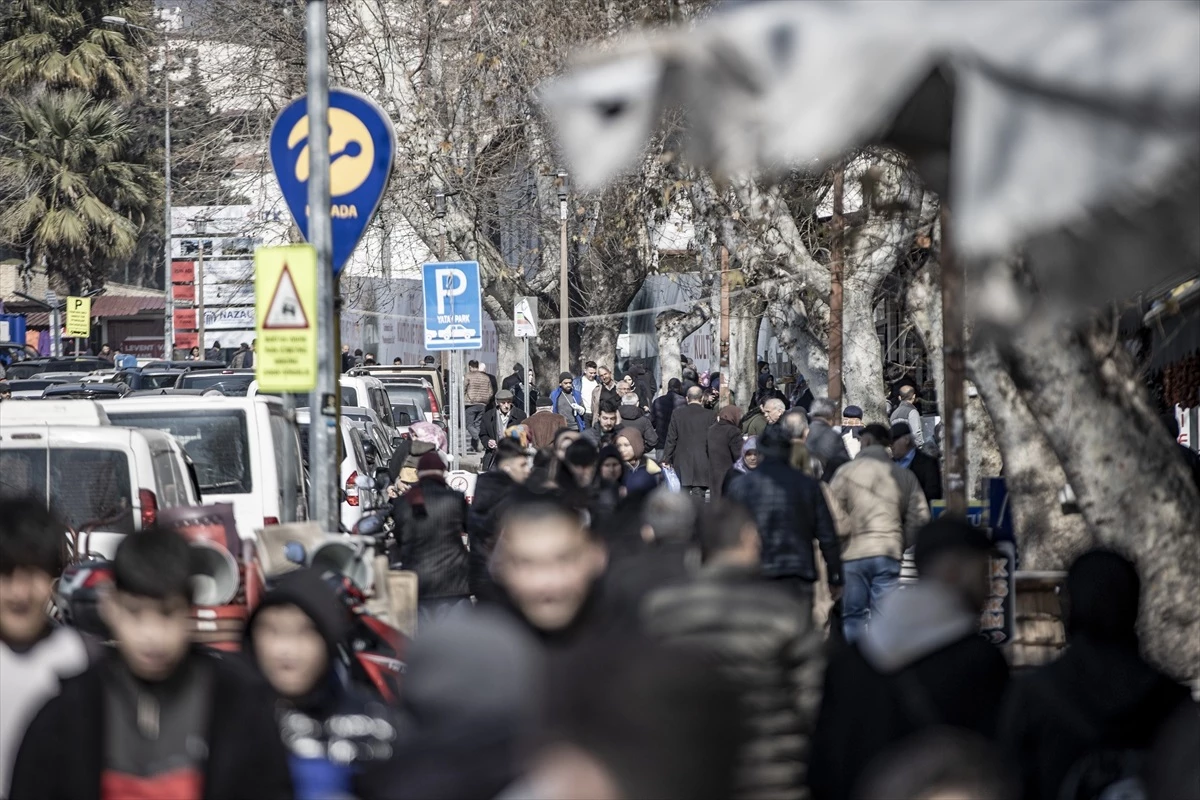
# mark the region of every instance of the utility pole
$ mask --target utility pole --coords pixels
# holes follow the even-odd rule
[[[198,342],[201,351],[200,356],[202,360],[206,359],[205,330],[204,273],[205,237],[207,230],[207,220],[202,219],[197,222],[197,230],[200,235],[197,265],[194,281],[195,290],[194,301],[197,312],[197,320]]]
[[[170,361],[174,355],[174,307],[171,246],[172,236],[171,109],[169,89],[170,81],[170,35],[164,22],[164,158],[165,195],[164,200],[164,280],[165,302],[164,335],[164,358]]]
[[[843,366],[844,344],[843,313],[843,280],[845,252],[844,233],[845,224],[844,213],[844,164],[838,164],[833,173],[832,219],[830,316],[828,374],[828,396],[833,403],[839,418],[843,397]]]
[[[729,405],[730,391],[729,359],[730,355],[730,303],[729,280],[729,254],[726,246],[722,245],[721,249],[720,270],[720,332],[719,355],[720,382],[718,406],[722,408]]]
[[[947,209],[944,203],[941,210],[941,244],[939,256],[941,276],[945,385],[943,398],[945,447],[945,486],[947,512],[965,515],[967,508],[965,478],[966,458],[964,381],[965,377],[965,343],[964,320],[965,282],[962,266],[957,260],[951,237],[951,223]]]
[[[316,319],[318,346],[316,387],[311,394],[310,461],[312,475],[311,518],[329,532],[338,532],[340,519],[339,475],[340,403],[334,359],[338,340],[334,307],[337,287],[332,268],[332,249],[330,171],[328,128],[329,104],[327,46],[327,0],[308,0],[306,39],[307,73],[307,114],[309,123],[308,237],[317,255],[317,310]]]
[[[568,194],[567,180],[569,175],[563,170],[557,173],[557,186],[560,215],[560,277],[559,322],[560,372],[570,372],[568,319],[569,304],[568,281],[568,241],[567,230],[568,208],[567,202]]]

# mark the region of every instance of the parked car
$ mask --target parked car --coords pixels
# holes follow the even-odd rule
[[[85,526],[95,527],[89,546],[110,556],[121,536],[154,525],[159,509],[201,502],[195,471],[182,446],[166,432],[132,429],[109,425],[102,411],[85,409],[89,401],[19,403],[0,416],[0,497],[33,496],[41,500],[76,531]],[[16,422],[10,411],[18,408],[31,413],[54,410],[57,420],[46,422]],[[64,405],[73,424],[61,425]]]
[[[113,363],[96,357],[89,356],[46,358],[30,359],[15,363],[7,368],[9,379],[22,379],[49,373],[77,373],[81,376],[96,370],[113,368]]]
[[[374,505],[374,497],[362,497],[360,492],[369,491],[358,488],[357,481],[360,475],[371,477],[374,473],[374,468],[364,445],[363,434],[350,419],[343,418],[341,424],[342,441],[341,448],[343,455],[340,468],[340,485],[342,489],[342,500],[340,504],[340,523],[347,533],[353,530],[356,523],[361,519],[365,500],[367,508]],[[309,463],[309,430],[311,422],[310,408],[302,408],[295,411],[296,423],[300,433],[301,448],[306,469]]]
[[[421,421],[434,422],[440,420],[440,410],[433,390],[428,381],[423,378],[415,376],[411,377],[391,378],[381,379],[390,401],[394,407],[398,405],[411,405],[419,409],[419,417],[413,421]]]
[[[339,379],[342,406],[359,406],[368,407],[375,411],[379,418],[380,423],[388,433],[389,438],[397,435],[396,424],[392,414],[391,403],[381,381],[369,375],[341,375]]]
[[[125,383],[133,390],[140,390],[174,388],[180,377],[185,374],[187,370],[175,369],[167,369],[155,370],[144,369],[140,370],[124,370],[117,373],[114,380]]]
[[[379,379],[386,384],[394,380],[402,382],[417,378],[424,378],[434,395],[430,410],[434,415],[435,419],[440,418],[440,410],[446,407],[446,389],[441,372],[437,368],[422,364],[423,365],[379,365],[367,367],[357,367],[349,371],[347,375],[370,375]]]
[[[235,397],[246,397],[250,385],[255,379],[255,370],[246,370],[218,369],[220,370],[208,370],[190,371],[180,375],[175,384],[176,388],[185,389],[196,389],[218,391],[226,396]]]
[[[249,398],[171,394],[105,401],[101,404],[114,424],[165,431],[177,438],[194,463],[206,503],[232,502],[240,536],[251,540],[259,527],[307,519],[307,495],[304,486],[299,444],[295,425],[286,416],[279,400],[267,397]]]
[[[122,397],[129,392],[129,387],[122,383],[65,383],[48,387],[43,391],[42,398],[101,399]]]
[[[69,382],[69,378],[54,376],[7,381],[14,399],[35,398],[41,398],[44,390],[50,387]]]
[[[387,467],[393,451],[399,443],[399,439],[390,436],[373,410],[365,407],[344,406],[341,410],[342,417],[350,421],[363,432],[363,443],[373,467]],[[408,425],[403,425],[397,428],[400,439],[408,434]],[[401,413],[393,406],[393,415],[397,416]],[[410,418],[405,414],[400,422]]]
[[[161,360],[150,360],[143,364],[138,363],[141,369],[154,371],[163,370],[175,370],[188,371],[222,369],[228,368],[228,364],[222,361],[208,360]]]

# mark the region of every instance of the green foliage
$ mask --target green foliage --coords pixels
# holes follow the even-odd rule
[[[97,100],[77,89],[43,93],[33,98],[9,100],[6,106],[11,134],[0,158],[0,172],[21,189],[21,196],[0,209],[0,240],[27,252],[30,263],[45,264],[48,270],[63,277],[73,291],[101,281],[96,266],[107,260],[127,258],[135,251],[146,208],[162,185],[156,174],[144,165],[121,160],[132,131],[126,112],[108,100]]]

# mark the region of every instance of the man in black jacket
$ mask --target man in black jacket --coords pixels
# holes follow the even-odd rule
[[[170,797],[185,800],[240,798],[290,798],[294,795],[287,762],[267,690],[243,669],[236,669],[211,650],[190,646],[191,548],[179,534],[166,530],[149,530],[126,537],[118,547],[113,567],[113,586],[101,597],[101,612],[116,641],[115,651],[63,685],[61,693],[42,708],[28,729],[17,756],[8,800],[85,800],[138,797]]]
[[[833,428],[835,421],[841,422],[836,406],[829,398],[822,397],[814,400],[811,405],[808,435],[806,441],[810,454],[819,460],[823,469],[822,480],[829,484],[836,470],[851,460],[839,432]]]
[[[1067,794],[1063,781],[1078,770],[1075,780],[1083,776],[1082,763],[1091,754],[1149,751],[1172,712],[1187,706],[1195,716],[1197,710],[1186,688],[1154,668],[1142,658],[1136,627],[1141,583],[1134,565],[1122,556],[1111,551],[1093,550],[1080,556],[1069,568],[1066,585],[1069,613],[1067,624],[1068,647],[1057,661],[1042,667],[1016,682],[1006,701],[1000,735],[1012,765],[1020,767],[1023,799],[1040,800],[1080,796],[1074,788]]]
[[[686,392],[686,405],[672,414],[663,455],[663,465],[674,467],[684,490],[694,496],[703,497],[709,482],[709,466],[707,454],[707,433],[715,418],[714,411],[703,407],[703,390],[698,386],[692,386]]]
[[[811,760],[810,784],[815,800],[849,800],[869,764],[881,753],[915,733],[939,726],[964,729],[989,738],[994,736],[1002,698],[1008,683],[1008,666],[1000,650],[979,636],[979,618],[988,594],[990,541],[987,534],[959,518],[944,516],[922,528],[916,537],[915,558],[921,581],[885,597],[877,618],[858,641],[836,652],[827,670]]]
[[[839,545],[832,515],[818,481],[791,467],[788,462],[791,452],[791,435],[783,426],[777,423],[767,427],[757,443],[763,461],[758,468],[747,473],[731,484],[727,498],[744,506],[753,516],[762,540],[762,573],[793,594],[811,616],[814,584],[818,577],[814,556],[813,541],[818,543],[827,568],[830,588],[835,600],[840,596],[843,581]]]
[[[467,531],[468,506],[464,495],[445,484],[444,465],[438,453],[431,452],[421,456],[418,465],[418,483],[392,502],[396,544],[393,561],[404,569],[416,572],[418,577],[419,613],[422,621],[435,621],[461,604],[469,602],[468,567],[468,553],[462,537]]]
[[[821,638],[813,633],[812,618],[795,599],[763,579],[760,570],[760,538],[750,514],[738,504],[718,500],[707,509],[699,529],[705,564],[693,582],[661,589],[650,596],[643,607],[644,628],[649,636],[691,648],[722,668],[739,691],[748,737],[740,752],[734,798],[803,798],[805,791],[809,743],[817,712],[822,671]]]
[[[910,426],[902,422],[893,424],[891,429],[892,441],[892,456],[898,464],[911,470],[915,474],[927,500],[943,499],[942,479],[940,465],[937,459],[923,452],[916,446]]]
[[[649,418],[638,404],[638,399],[636,395],[627,395],[622,398],[619,409],[620,427],[624,428],[631,427],[637,429],[642,436],[646,452],[658,448],[660,441],[656,430],[652,425]]]
[[[515,440],[505,439],[498,443],[493,468],[478,475],[473,499],[468,511],[467,526],[469,546],[469,591],[478,600],[493,600],[493,583],[489,570],[489,562],[498,534],[499,519],[506,504],[518,488],[528,479],[531,469],[531,458]]]
[[[662,396],[652,401],[651,414],[651,423],[654,427],[659,444],[664,447],[669,429],[671,419],[675,410],[686,403],[680,379],[673,378],[668,381],[667,390]]]
[[[495,457],[496,447],[508,427],[521,424],[527,418],[522,409],[515,407],[515,394],[507,389],[503,389],[495,394],[495,406],[486,410],[483,415],[480,426],[480,439],[485,451],[481,466],[485,471],[490,469]]]

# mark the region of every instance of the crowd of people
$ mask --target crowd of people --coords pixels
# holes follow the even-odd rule
[[[220,653],[188,642],[189,546],[174,532],[152,529],[122,540],[99,604],[112,643],[97,643],[46,615],[62,564],[62,526],[41,503],[9,500],[0,506],[0,798],[29,798],[491,798],[534,800],[961,798],[996,800],[1122,797],[1173,800],[1200,796],[1200,711],[1184,685],[1143,659],[1137,632],[1140,584],[1135,563],[1113,550],[1091,550],[1071,564],[1065,585],[1068,646],[1058,661],[1015,675],[999,649],[977,634],[990,583],[991,538],[959,517],[931,515],[930,499],[941,495],[937,459],[900,402],[889,420],[869,421],[806,390],[783,397],[768,374],[750,413],[711,401],[721,378],[687,372],[656,393],[644,373],[615,380],[611,368],[589,363],[580,381],[565,373],[546,406],[524,420],[513,389],[532,389],[520,364],[498,389],[481,364],[468,367],[478,446],[487,459],[470,500],[446,484],[444,459],[426,448],[393,506],[392,564],[418,575],[418,628],[406,651],[400,702],[390,707],[349,683],[342,668],[349,616],[323,575],[301,568],[273,581],[248,622],[240,653]],[[900,586],[901,560],[915,563],[916,583]]]

